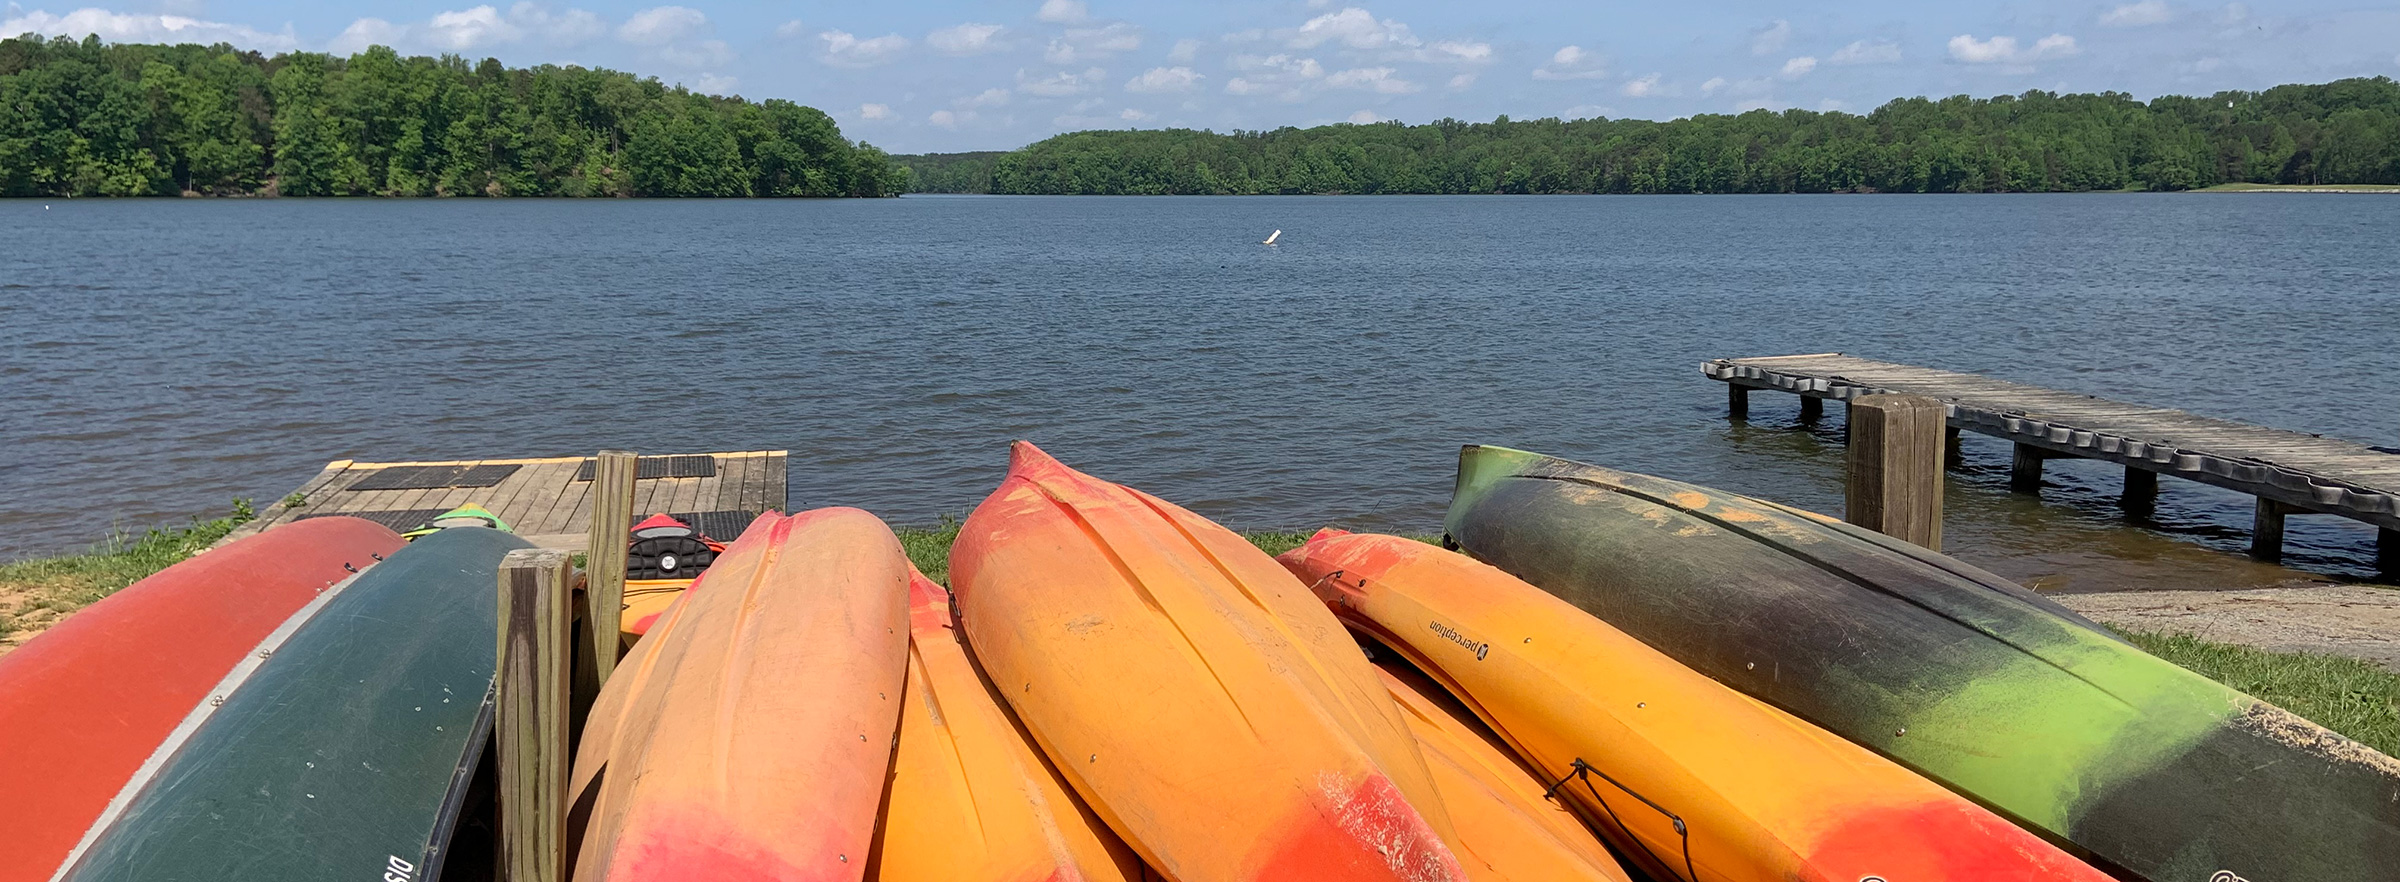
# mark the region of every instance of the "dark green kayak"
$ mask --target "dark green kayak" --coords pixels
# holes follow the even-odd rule
[[[1717,680],[1875,749],[2126,876],[2162,882],[2359,882],[2400,879],[2400,761],[2138,650],[2063,608],[1996,576],[1944,556],[1812,514],[1700,487],[1502,448],[1469,446],[1463,451],[1446,541],[1582,608]]]
[[[496,572],[504,553],[530,544],[510,533],[458,527],[424,537],[323,595],[262,647],[256,667],[236,670],[219,702],[197,714],[163,762],[143,771],[149,780],[73,865],[68,880],[318,882],[325,879],[424,882],[440,878],[458,816],[490,732],[496,624]]]

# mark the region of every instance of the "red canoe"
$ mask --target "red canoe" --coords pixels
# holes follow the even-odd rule
[[[0,779],[8,785],[7,848],[0,848],[0,881],[50,879],[139,770],[219,684],[267,638],[326,589],[405,544],[394,531],[367,520],[325,516],[287,524],[183,561],[93,604],[0,659]]]

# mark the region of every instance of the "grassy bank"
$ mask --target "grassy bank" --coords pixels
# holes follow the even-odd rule
[[[236,499],[228,515],[204,522],[196,517],[183,527],[151,529],[139,535],[120,531],[82,554],[35,558],[0,565],[0,648],[20,643],[58,619],[208,547],[254,515],[250,501]]]
[[[2193,636],[2127,631],[2125,637],[2155,655],[2277,705],[2391,755],[2400,755],[2400,677],[2365,661],[2331,655],[2280,653],[2205,641]],[[0,648],[18,643],[70,613],[201,550],[249,518],[251,506],[239,500],[228,516],[169,529],[154,529],[140,535],[120,534],[82,554],[33,559],[0,565]],[[949,549],[959,531],[955,521],[933,527],[898,530],[903,548],[920,570],[939,582],[949,580]],[[1242,535],[1270,555],[1304,543],[1308,532],[1254,531]]]

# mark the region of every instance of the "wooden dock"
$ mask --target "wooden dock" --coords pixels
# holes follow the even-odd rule
[[[1845,401],[1868,394],[1895,393],[1935,398],[1946,405],[1953,460],[1959,431],[1965,430],[2007,439],[2015,445],[2012,485],[2038,491],[2042,461],[2049,458],[2078,457],[2118,463],[2126,468],[2124,505],[2142,514],[2154,506],[2157,475],[2168,475],[2239,491],[2257,497],[2252,554],[2265,559],[2280,557],[2284,518],[2291,514],[2337,514],[2379,527],[2378,562],[2386,573],[2400,573],[2400,455],[2395,451],[2337,439],[2200,416],[2173,409],[2133,404],[1978,375],[1832,354],[1722,359],[1703,364],[1704,375],[1727,384],[1731,415],[1744,418],[1750,390],[1791,392],[1802,397],[1803,417],[1815,415],[1826,399]]]
[[[328,515],[360,516],[405,531],[457,506],[475,502],[494,512],[516,532],[546,546],[580,549],[586,544],[593,517],[591,456],[427,462],[366,462],[339,460],[327,464],[316,476],[225,538],[224,543],[295,520]],[[681,515],[712,536],[730,542],[758,513],[785,508],[787,452],[780,450],[641,456],[634,486],[633,507],[636,520],[654,512]]]

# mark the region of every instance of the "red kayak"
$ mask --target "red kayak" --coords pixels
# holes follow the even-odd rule
[[[106,815],[119,809],[127,782],[149,761],[164,760],[170,738],[240,663],[253,659],[258,646],[326,589],[405,544],[397,533],[372,521],[324,516],[286,524],[174,565],[83,609],[0,660],[0,778],[9,788],[8,848],[0,848],[0,880],[49,880]]]

